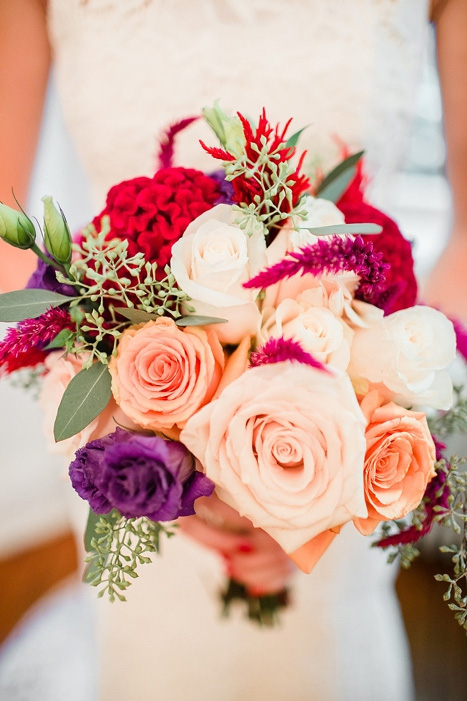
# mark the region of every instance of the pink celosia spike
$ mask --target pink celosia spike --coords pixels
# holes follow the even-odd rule
[[[175,137],[192,123],[200,118],[199,116],[192,116],[173,123],[165,130],[160,140],[159,149],[157,156],[157,160],[158,164],[157,169],[160,169],[172,167],[173,161],[175,141]]]
[[[300,343],[291,339],[287,339],[283,337],[271,338],[257,351],[251,354],[250,366],[254,367],[265,364],[272,364],[280,362],[291,361],[299,362],[310,366],[325,372],[329,372],[325,365],[324,365],[309,353],[303,349]]]
[[[327,239],[319,239],[318,243],[306,246],[299,251],[289,253],[287,257],[270,267],[264,270],[244,284],[244,288],[266,288],[294,275],[308,273],[313,275],[334,274],[345,271],[352,271],[360,277],[360,281],[357,296],[369,301],[374,297],[382,293],[385,288],[385,272],[390,266],[382,261],[382,254],[375,252],[371,242],[365,242],[359,235],[352,239],[348,237],[333,236]]]
[[[9,373],[24,367],[33,367],[43,361],[46,355],[43,350],[63,329],[74,329],[74,324],[68,312],[60,308],[51,308],[37,318],[21,321],[17,326],[9,329],[5,338],[0,344],[0,373]]]

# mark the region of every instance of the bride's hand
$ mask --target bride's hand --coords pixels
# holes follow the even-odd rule
[[[203,497],[196,501],[196,515],[182,518],[179,522],[182,532],[204,546],[217,552],[223,557],[228,576],[246,586],[250,594],[257,595],[276,593],[285,587],[294,569],[293,564],[280,546],[264,531],[254,527],[249,520],[241,516],[233,509],[213,495],[209,498]]]

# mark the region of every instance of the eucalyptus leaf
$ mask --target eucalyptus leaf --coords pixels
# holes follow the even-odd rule
[[[306,125],[306,126],[302,128],[296,132],[290,137],[289,138],[286,143],[286,146],[290,148],[294,148],[296,146],[303,131],[307,129],[310,125]]]
[[[323,193],[327,187],[339,177],[343,173],[350,169],[353,169],[364,153],[364,151],[360,151],[350,156],[336,166],[323,180],[318,188],[316,193],[318,197],[323,197]]]
[[[353,166],[339,175],[335,179],[318,193],[319,198],[328,200],[336,204],[346,190],[353,178],[355,173],[355,169]]]
[[[49,350],[61,348],[65,347],[68,341],[75,335],[73,331],[69,329],[62,329],[49,344],[45,346],[45,350]]]
[[[54,437],[57,442],[64,440],[74,435],[82,430],[105,409],[111,397],[111,377],[107,365],[96,362],[88,369],[82,369],[69,383],[62,397],[54,424]]]
[[[6,293],[0,295],[0,321],[5,322],[16,322],[31,318],[35,318],[46,312],[51,307],[56,307],[70,302],[73,298],[55,292],[41,289],[25,289]]]
[[[213,317],[197,315],[191,315],[189,316],[181,317],[175,320],[176,325],[181,327],[196,326],[215,324],[224,323],[228,320],[221,318]]]
[[[343,235],[374,234],[380,234],[383,228],[379,225],[371,223],[357,223],[355,224],[351,224],[333,225],[317,227],[301,225],[301,228],[306,228],[313,234],[316,236]]]
[[[86,552],[92,552],[93,548],[92,549],[91,543],[92,539],[97,535],[96,531],[96,527],[102,515],[95,513],[90,506],[84,536],[84,543]]]
[[[161,316],[157,314],[152,314],[145,311],[132,308],[124,307],[116,307],[115,310],[117,313],[129,320],[132,324],[137,324],[146,322],[150,320],[155,320]]]

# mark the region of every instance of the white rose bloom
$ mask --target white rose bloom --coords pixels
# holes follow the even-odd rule
[[[184,234],[173,246],[170,266],[176,281],[182,290],[191,297],[190,306],[194,307],[196,314],[228,319],[228,323],[213,325],[222,343],[237,343],[247,334],[256,334],[260,321],[260,314],[255,301],[258,290],[244,289],[243,284],[266,266],[266,247],[264,230],[259,221],[257,228],[249,235],[234,224],[236,213],[230,205],[221,204],[202,214],[188,226]]]
[[[452,323],[441,312],[426,306],[415,306],[394,313],[382,318],[380,322],[368,328],[356,329],[351,348],[351,359],[348,371],[351,377],[357,382],[363,379],[373,383],[382,383],[393,393],[397,402],[406,406],[417,404],[445,410],[452,405],[452,381],[446,369],[455,357],[456,349],[456,339]]]
[[[310,305],[310,298],[306,292],[295,300],[287,299],[280,303],[277,310],[270,310],[264,313],[264,322],[260,334],[260,338],[263,343],[271,337],[277,338],[282,336],[297,341],[318,360],[325,364],[331,364],[345,371],[350,359],[350,345],[353,333],[348,325],[335,316],[327,307]]]

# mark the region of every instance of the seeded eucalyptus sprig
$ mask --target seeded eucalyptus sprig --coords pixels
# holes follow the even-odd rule
[[[282,146],[271,152],[266,137],[261,138],[262,145],[260,150],[254,143],[250,147],[258,153],[258,157],[255,162],[245,154],[241,154],[233,161],[223,161],[227,181],[231,181],[242,175],[249,180],[256,182],[262,191],[262,196],[258,195],[254,198],[254,202],[249,204],[243,203],[233,206],[238,213],[237,224],[242,230],[253,231],[259,220],[267,229],[271,229],[290,217],[292,222],[296,218],[305,219],[306,213],[300,204],[293,206],[293,197],[291,176],[297,171],[290,161],[278,162]],[[281,206],[285,201],[288,205],[286,211],[282,211]]]
[[[428,419],[430,429],[435,436],[442,438],[449,436],[455,433],[467,433],[467,396],[465,396],[465,389],[461,386],[454,386],[454,399],[453,406],[448,410]]]
[[[171,538],[175,533],[176,526],[157,523],[145,518],[124,518],[115,509],[108,514],[100,516],[91,511],[86,531],[85,544],[89,555],[86,559],[88,566],[84,580],[96,587],[101,587],[97,595],[102,598],[106,593],[112,602],[117,598],[122,601],[126,600],[123,592],[131,585],[131,580],[138,577],[137,566],[151,562],[150,553],[159,553],[161,533]]]
[[[70,303],[70,312],[76,323],[77,333],[71,350],[76,353],[90,352],[90,356],[84,367],[88,367],[96,360],[105,364],[113,353],[121,333],[129,324],[128,319],[119,314],[119,308],[124,310],[133,309],[156,317],[168,315],[175,319],[182,317],[181,305],[190,298],[178,288],[169,267],[165,270],[166,276],[161,280],[156,278],[157,264],[147,262],[141,252],[133,256],[128,255],[128,241],[117,239],[106,240],[110,227],[109,217],[103,217],[101,231],[97,232],[94,226],[90,225],[83,230],[81,243],[72,245],[77,257],[70,265],[66,276],[58,271],[57,280],[61,283],[72,284],[78,292]]]
[[[388,547],[388,561],[391,562],[398,558],[402,567],[407,569],[420,552],[414,544],[420,535],[430,530],[431,525],[426,529],[427,524],[436,523],[449,529],[454,535],[455,543],[440,546],[440,552],[451,555],[452,569],[451,573],[437,574],[435,580],[449,584],[443,597],[450,609],[454,611],[455,618],[467,633],[467,472],[465,468],[467,459],[453,455],[448,459],[439,459],[436,464],[438,491],[422,501],[411,515],[411,524],[407,520],[383,523],[381,530],[382,539],[377,544],[382,545],[381,541],[394,539],[402,544]],[[430,428],[434,435],[444,439],[455,433],[467,435],[467,400],[462,394],[462,388],[456,386],[454,404],[450,410],[429,418]],[[398,533],[406,538],[399,538]]]
[[[448,588],[443,597],[450,609],[454,611],[455,618],[467,633],[467,472],[455,469],[451,469],[448,475],[448,483],[451,493],[449,500],[449,509],[444,513],[440,514],[439,523],[448,527],[457,535],[458,541],[448,546],[440,546],[440,551],[451,555],[451,560],[453,564],[453,573],[437,574],[435,578],[438,581],[448,583]],[[452,462],[456,458],[451,458]],[[466,458],[462,462],[466,462]]]

